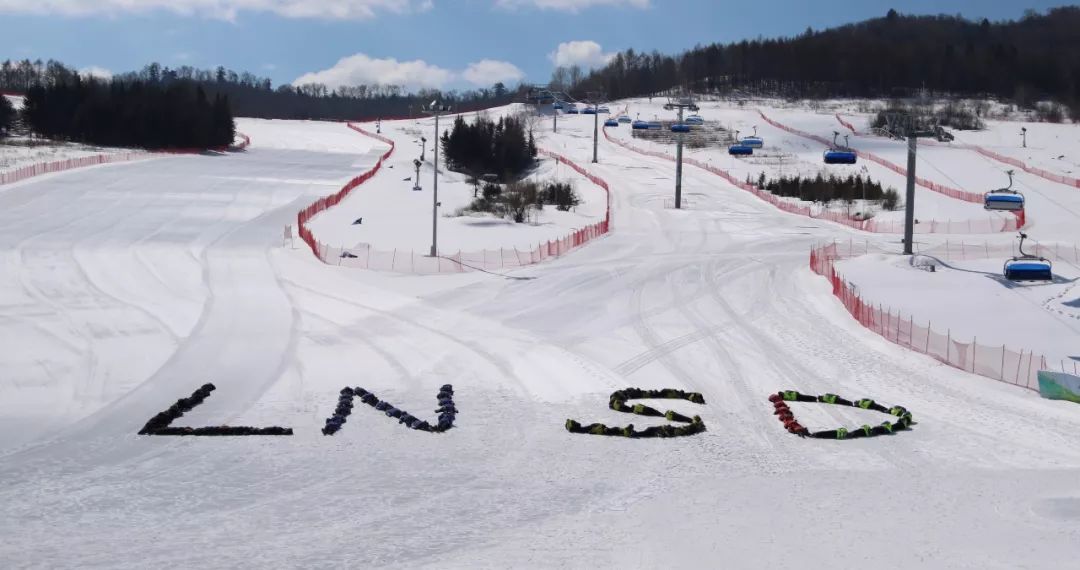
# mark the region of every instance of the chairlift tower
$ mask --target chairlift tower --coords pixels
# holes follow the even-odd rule
[[[682,171],[683,169],[683,157],[684,133],[677,133],[676,138],[677,142],[676,165],[675,208],[681,210]],[[667,104],[663,105],[665,110],[678,110],[678,123],[681,124],[684,119],[684,112],[688,109],[695,113],[700,109],[691,97],[684,96],[670,98]]]
[[[885,115],[889,131],[899,136],[906,137],[908,142],[908,153],[905,216],[904,255],[913,255],[914,214],[916,175],[917,141],[918,137],[935,137],[935,130],[925,125],[918,125],[915,117],[905,113],[890,113]]]
[[[435,136],[433,146],[434,159],[433,180],[432,243],[430,253],[430,257],[437,257],[437,231],[438,209],[440,205],[438,198],[438,163],[439,119],[442,114],[447,113],[451,110],[450,106],[439,102],[438,100],[433,100],[430,105],[423,108],[423,113],[435,116]]]
[[[598,163],[598,154],[599,112],[599,103],[606,99],[606,94],[596,91],[592,91],[587,93],[588,100],[584,102],[593,107],[594,117],[593,150],[593,163]]]

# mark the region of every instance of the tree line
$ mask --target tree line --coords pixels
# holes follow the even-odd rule
[[[605,66],[586,74],[574,69],[557,69],[551,81],[580,95],[588,91],[604,91],[612,99],[659,94],[684,89],[700,93],[743,93],[815,98],[840,97],[901,97],[924,91],[1005,98],[1028,108],[1041,99],[1052,99],[1069,106],[1076,121],[1080,108],[1080,7],[1068,6],[1041,13],[1029,10],[1021,20],[996,22],[970,20],[957,16],[908,16],[891,9],[886,16],[821,31],[808,30],[796,37],[746,41],[698,47],[675,56],[629,50],[618,54]]]
[[[500,82],[491,87],[462,92],[427,89],[409,93],[400,85],[360,85],[332,88],[316,83],[294,86],[286,83],[275,87],[270,79],[245,72],[237,72],[221,66],[213,70],[184,66],[172,68],[151,62],[138,71],[121,74],[114,77],[123,81],[166,86],[178,83],[191,83],[202,87],[210,99],[220,95],[229,98],[235,116],[277,119],[330,120],[361,120],[391,117],[419,116],[423,106],[436,99],[451,106],[457,111],[473,111],[506,104],[523,98],[522,86],[512,89]],[[0,63],[0,90],[25,92],[35,85],[52,85],[68,81],[78,72],[56,61],[8,61]]]
[[[33,85],[26,92],[22,115],[25,125],[33,132],[44,137],[109,146],[138,147],[153,149],[202,149],[232,145],[235,132],[234,120],[227,97],[219,94],[211,99],[199,85],[188,82],[177,82],[167,86],[120,78],[104,81],[92,78],[85,79],[76,74],[71,78],[48,85],[42,84]]]
[[[538,151],[532,132],[527,130],[523,120],[515,117],[502,117],[495,121],[481,115],[470,123],[458,114],[451,129],[443,132],[441,143],[446,163],[451,170],[465,173],[475,179],[491,173],[504,182],[512,181],[532,166]]]
[[[850,175],[846,178],[830,175],[827,179],[819,172],[814,178],[790,177],[783,177],[767,180],[763,172],[755,183],[758,189],[767,191],[777,196],[798,198],[799,200],[826,204],[835,200],[840,200],[849,204],[858,199],[880,201],[884,210],[896,210],[899,204],[899,194],[892,188],[886,189],[878,182],[872,180],[868,177],[864,179],[861,175]],[[748,176],[747,183],[751,182]]]
[[[17,113],[10,101],[6,97],[0,96],[0,137],[6,136],[10,131],[14,124],[17,114]]]

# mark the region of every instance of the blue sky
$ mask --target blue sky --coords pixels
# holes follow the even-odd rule
[[[892,6],[903,13],[948,13],[995,20],[1020,17],[1026,9],[1044,10],[1067,2],[1031,0],[1022,3],[993,0],[755,0],[742,2],[717,0],[0,0],[0,59],[54,58],[78,68],[96,67],[116,72],[136,69],[153,60],[169,66],[226,67],[270,77],[277,85],[303,78],[330,83],[397,83],[412,87],[468,88],[497,80],[547,82],[556,61],[594,66],[611,53],[627,49],[673,53],[701,44],[800,33],[809,26],[816,29],[882,15]]]

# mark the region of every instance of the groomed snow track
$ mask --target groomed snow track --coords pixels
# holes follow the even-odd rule
[[[259,147],[259,136],[247,153],[216,157],[171,157],[49,177],[0,191],[0,332],[3,336],[0,439],[0,561],[6,567],[541,567],[638,568],[681,565],[861,567],[874,559],[905,567],[1066,567],[1080,555],[1080,413],[1069,403],[1043,401],[1029,391],[988,382],[893,345],[853,321],[805,264],[811,245],[852,231],[785,214],[703,171],[685,170],[684,191],[694,210],[665,210],[674,171],[665,160],[626,154],[604,141],[596,174],[612,183],[612,219],[618,231],[563,258],[513,272],[514,280],[480,273],[433,277],[392,275],[324,266],[305,248],[282,248],[281,228],[315,198],[332,193],[378,158],[359,142],[355,154]],[[846,441],[804,440],[783,431],[767,398],[782,389],[903,403],[918,422],[904,435]],[[700,415],[709,430],[692,436],[659,440],[583,437],[565,431],[566,417],[622,426],[627,416],[606,407],[610,393],[632,386],[700,392],[707,404],[664,402],[682,415]],[[360,385],[419,415],[443,384],[454,384],[455,429],[434,438],[359,409],[333,438],[320,434],[342,387]],[[292,438],[174,438],[135,435],[148,419],[208,381],[218,389],[184,419],[186,425],[279,425],[294,429]],[[591,118],[566,118],[542,143],[582,163],[591,155]],[[812,430],[867,423],[859,409],[791,404],[801,424]]]

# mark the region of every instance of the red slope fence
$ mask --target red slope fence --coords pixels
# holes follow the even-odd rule
[[[150,153],[142,152],[122,152],[124,153],[102,154],[28,165],[8,171],[0,172],[0,185],[10,184],[41,175],[65,171],[74,169],[104,164],[126,162],[153,157]]]
[[[810,269],[830,281],[833,295],[838,298],[852,317],[865,327],[897,345],[930,356],[951,367],[1006,383],[1038,391],[1037,371],[1047,369],[1049,364],[1045,356],[1024,349],[1016,350],[1004,345],[981,345],[976,338],[966,342],[954,337],[950,328],[943,333],[928,320],[924,326],[922,320],[865,299],[859,294],[856,285],[845,280],[835,267],[836,262],[872,252],[870,245],[851,241],[815,246],[810,253]],[[1015,244],[1009,247],[959,242],[947,243],[942,246],[928,250],[924,254],[947,260],[980,259],[1016,255]],[[1080,264],[1080,247],[1045,246],[1036,244],[1037,255],[1074,264]],[[1062,371],[1080,374],[1080,364],[1061,360],[1060,365]]]
[[[300,211],[297,217],[299,237],[309,246],[316,257],[325,262],[327,260],[326,251],[327,247],[316,240],[315,236],[306,225],[309,220],[318,214],[338,204],[343,200],[356,188],[369,180],[377,174],[385,161],[392,155],[395,149],[395,144],[392,140],[367,131],[351,123],[347,123],[348,128],[385,143],[389,145],[389,149],[381,155],[373,168],[353,178],[348,182],[336,193],[319,199]]]
[[[539,263],[548,259],[562,256],[610,232],[612,228],[610,187],[607,182],[564,156],[541,148],[540,153],[562,162],[604,190],[607,194],[605,220],[574,231],[562,238],[541,243],[531,250],[520,250],[516,248],[504,248],[447,254],[440,253],[434,257],[405,249],[379,250],[365,243],[351,247],[335,247],[318,241],[306,223],[317,214],[340,203],[353,190],[374,176],[394,150],[393,141],[369,132],[350,123],[349,128],[391,145],[391,149],[382,155],[374,168],[351,180],[336,194],[320,199],[297,214],[300,236],[320,260],[327,264],[356,268],[412,274],[460,273],[474,270],[489,271],[522,267]]]
[[[135,151],[93,155],[77,158],[32,164],[0,173],[0,186],[17,182],[41,175],[60,172],[97,165],[127,162],[150,158],[162,154],[194,154],[204,151],[181,149],[150,152],[142,151]],[[250,145],[251,141],[249,137],[241,133],[236,133],[241,142],[227,149],[223,148],[211,149],[220,152],[227,150],[244,150]]]
[[[976,145],[963,145],[963,146],[995,160],[1021,169],[1029,173],[1048,180],[1076,188],[1080,188],[1080,179],[1065,176],[1047,171],[1036,167],[1030,166],[1018,159],[999,154]]]
[[[837,112],[836,118],[845,128],[849,129],[852,133],[857,135],[858,133],[854,126],[849,122],[845,121]]]
[[[884,221],[856,218],[841,212],[825,210],[816,211],[804,203],[784,199],[743,180],[739,179],[727,171],[695,159],[684,157],[684,163],[698,167],[722,178],[729,183],[756,196],[783,211],[811,218],[833,222],[858,230],[874,233],[904,233],[904,224],[902,220]],[[916,224],[915,232],[920,234],[933,233],[961,233],[968,234],[1009,232],[1018,230],[1020,222],[1015,218],[996,218],[989,216],[985,219],[971,219],[960,221],[922,221]],[[667,153],[647,150],[610,136],[605,126],[603,135],[610,142],[637,153],[674,162],[676,159]]]
[[[1080,188],[1080,179],[1062,175],[1031,166],[1021,160],[994,152],[978,145],[964,144],[949,144],[949,146],[974,151],[992,159],[1017,168],[1050,181],[1076,188]],[[847,121],[840,115],[836,114],[837,121],[854,133],[859,134],[851,123]]]

